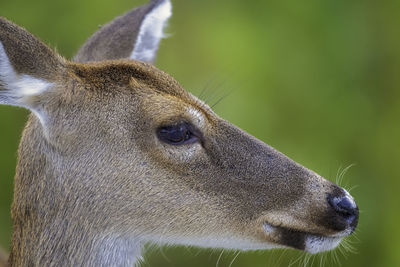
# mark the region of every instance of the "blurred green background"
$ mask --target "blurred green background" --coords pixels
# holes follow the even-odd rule
[[[323,1],[317,0],[303,1],[173,0],[173,17],[168,28],[170,37],[162,42],[156,65],[172,75],[190,91],[197,95],[206,87],[203,97],[212,105],[226,95],[214,108],[218,114],[281,151],[300,163],[334,181],[339,169],[355,164],[346,174],[342,185],[351,188],[361,210],[359,227],[355,237],[349,239],[356,252],[336,253],[341,266],[400,266],[400,195],[399,191],[400,179],[400,74],[400,21],[398,17],[400,10],[400,1],[347,0]],[[0,14],[25,27],[68,58],[72,57],[79,47],[99,25],[144,2],[135,0],[70,0],[66,1],[44,0],[0,0]],[[305,258],[302,253],[288,250],[242,253],[235,258],[236,252],[178,247],[148,248],[143,266],[235,266],[287,266],[292,262],[297,267]],[[2,247],[9,247],[12,223],[8,212],[11,202],[17,147],[28,112],[19,108],[0,106],[0,243]],[[323,266],[339,266],[332,252],[324,256]],[[311,258],[307,266],[320,266],[321,256]]]

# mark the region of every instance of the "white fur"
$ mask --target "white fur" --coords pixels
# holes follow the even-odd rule
[[[305,250],[308,252],[313,254],[325,251],[331,250],[338,246],[340,242],[342,239],[342,237],[329,237],[313,235],[309,235],[306,239],[305,245]]]
[[[141,25],[134,49],[130,57],[132,59],[139,60],[147,62],[153,62],[159,45],[160,40],[165,37],[163,30],[169,18],[172,14],[172,6],[169,0],[164,0],[163,2],[151,10],[145,17]]]
[[[111,235],[99,236],[93,241],[93,252],[91,253],[89,262],[85,265],[92,266],[136,266],[134,264],[144,260],[141,255],[143,247],[143,243],[136,238],[125,237],[109,234]]]
[[[264,222],[263,227],[264,230],[267,234],[271,234],[275,232],[276,231],[276,227],[272,226],[271,224],[265,223]]]
[[[242,238],[229,235],[220,235],[216,238],[210,238],[212,237],[189,235],[191,236],[176,236],[165,234],[159,235],[146,235],[144,234],[129,236],[120,235],[116,236],[106,236],[98,237],[94,242],[94,248],[89,263],[94,266],[133,266],[133,264],[138,267],[142,261],[143,263],[142,251],[145,243],[149,243],[159,245],[180,245],[211,248],[221,248],[225,250],[256,250],[265,249],[284,248],[284,246],[274,244],[263,241]]]
[[[188,107],[186,110],[193,118],[196,122],[198,124],[199,128],[203,128],[205,125],[205,120],[204,116],[201,111],[198,110],[193,107]]]
[[[46,91],[52,84],[48,82],[41,79],[35,78],[31,76],[27,75],[21,75],[15,82],[10,85],[14,86],[10,89],[14,89],[21,98],[38,95]]]
[[[194,235],[182,236],[172,236],[165,234],[162,236],[146,237],[145,239],[150,242],[155,244],[164,245],[177,245],[192,246],[206,248],[217,248],[237,250],[259,250],[279,248],[284,248],[284,246],[264,241],[241,237],[236,237],[226,233],[213,237],[209,236],[198,236]]]
[[[33,104],[31,100],[31,97],[41,94],[53,86],[53,83],[25,74],[18,74],[13,68],[1,42],[0,43],[0,104],[19,106],[30,109],[40,120],[43,124],[45,120],[45,116],[40,108]]]

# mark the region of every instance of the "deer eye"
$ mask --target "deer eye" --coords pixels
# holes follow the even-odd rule
[[[184,144],[193,143],[197,141],[198,140],[197,136],[193,133],[192,129],[193,127],[188,123],[184,122],[174,125],[160,127],[157,132],[158,138],[162,141],[169,144],[176,145],[180,145]]]

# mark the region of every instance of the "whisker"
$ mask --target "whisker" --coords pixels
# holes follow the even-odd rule
[[[318,255],[311,255],[311,262],[310,266],[313,266],[314,264],[314,262],[316,258]]]
[[[332,253],[334,261],[336,265],[341,266],[340,260],[338,256],[338,254],[336,250],[333,250]]]
[[[342,184],[343,182],[343,180],[345,175],[351,167],[355,166],[355,163],[352,163],[341,171],[338,178],[338,182],[337,184],[344,187],[347,187]]]
[[[277,261],[277,265],[280,265],[281,260],[282,262],[283,256],[286,252],[288,250],[282,250],[282,252],[280,256],[279,256]]]
[[[321,254],[320,260],[319,263],[320,267],[322,267],[323,266],[325,254]]]
[[[215,88],[211,93],[211,94],[207,95],[209,96],[204,99],[205,104],[206,103],[210,103],[209,102],[213,97],[215,97],[218,92],[218,90],[222,90],[220,89],[226,82],[225,80],[220,82],[213,88]]]
[[[241,252],[242,251],[238,251],[236,255],[235,255],[233,259],[230,263],[228,267],[231,267],[234,262],[237,258]]]
[[[197,251],[194,255],[194,257],[197,257],[202,251],[203,250],[197,249]]]
[[[171,263],[170,259],[168,258],[164,252],[164,246],[161,246],[160,249],[160,253],[165,260],[169,263]]]
[[[359,185],[355,185],[353,186],[347,190],[350,194],[351,191],[353,191],[353,189],[355,189],[359,187]]]
[[[233,92],[229,92],[227,93],[222,96],[213,104],[211,106],[212,109],[219,103]]]
[[[305,256],[303,258],[303,267],[307,267],[308,264],[311,257],[311,254],[305,254]]]
[[[304,253],[302,254],[300,254],[295,261],[293,261],[291,260],[288,266],[289,267],[290,267],[297,263],[297,262],[300,263],[302,262],[300,261],[301,259],[304,255]]]
[[[223,248],[218,258],[216,263],[216,267],[220,266],[219,265],[219,263],[224,252],[224,250]]]
[[[335,182],[337,185],[340,185],[339,181],[339,177],[341,172],[342,166],[340,165],[336,173]]]

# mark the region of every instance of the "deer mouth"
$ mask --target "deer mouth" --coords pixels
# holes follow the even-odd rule
[[[263,225],[263,230],[268,236],[271,241],[280,245],[306,251],[313,254],[320,252],[331,250],[337,247],[340,243],[342,239],[346,236],[350,234],[347,230],[336,235],[331,236],[327,236],[320,234],[302,231],[297,230],[280,226],[275,226],[265,222]]]

